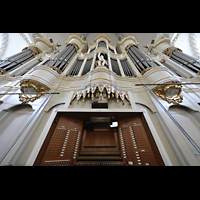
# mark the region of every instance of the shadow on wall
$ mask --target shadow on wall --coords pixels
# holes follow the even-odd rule
[[[23,110],[21,109],[28,111],[34,111],[31,105],[27,104],[19,104],[14,106],[13,106],[7,109],[4,109],[4,111],[9,111],[7,112],[12,111]]]

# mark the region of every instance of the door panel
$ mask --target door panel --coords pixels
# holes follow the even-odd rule
[[[151,144],[153,142],[155,141],[151,140],[151,142],[150,141],[144,128],[142,121],[139,116],[123,120],[119,120],[119,131],[120,143],[123,157],[126,165],[141,166],[150,166],[148,165],[154,166],[163,165],[165,164],[162,162],[157,163],[157,159],[159,159],[154,155],[156,154],[154,153],[159,154],[159,152],[154,152],[158,150],[154,148],[154,150],[152,149],[152,145],[155,146],[155,144]]]
[[[41,166],[66,166],[73,165],[76,159],[79,147],[83,123],[82,120],[78,120],[70,118],[65,116],[61,116],[55,129],[47,148],[41,163]]]

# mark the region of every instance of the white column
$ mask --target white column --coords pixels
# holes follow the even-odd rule
[[[109,52],[108,55],[108,66],[111,71],[112,71],[111,61]]]
[[[120,71],[122,77],[126,77],[125,76],[123,69],[121,65],[121,63],[118,57],[117,60],[117,61]],[[115,54],[117,54],[117,52],[115,48],[114,49]]]

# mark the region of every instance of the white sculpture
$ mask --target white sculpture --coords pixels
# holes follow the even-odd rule
[[[99,52],[97,58],[98,56],[98,60],[96,62],[96,66],[99,65],[108,66],[107,61],[108,60],[105,60],[103,55],[101,51]],[[102,54],[102,55],[101,56],[101,54]]]

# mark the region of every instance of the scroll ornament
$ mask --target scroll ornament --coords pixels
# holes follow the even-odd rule
[[[42,93],[47,92],[51,89],[49,88],[45,85],[37,81],[29,79],[25,79],[21,81],[20,86],[21,91],[24,93],[26,92],[26,90],[30,89],[36,92],[37,93]],[[21,101],[23,103],[33,102],[34,101],[42,96],[44,94],[19,94],[19,101]]]
[[[157,96],[158,96],[162,98],[162,99],[166,101],[170,104],[170,103],[174,103],[175,105],[179,105],[183,100],[183,96],[181,95],[182,87],[181,85],[160,85],[156,87],[152,90]],[[171,82],[166,82],[166,84],[175,83],[180,83],[176,81],[169,81]]]
[[[80,91],[75,91],[72,97],[71,102],[76,99],[78,104],[80,99],[82,98],[82,102],[85,102],[85,99],[86,97],[94,99],[94,94],[97,90],[98,89],[100,93],[99,97],[101,98],[103,95],[104,90],[108,99],[115,98],[117,99],[117,103],[119,103],[120,98],[122,100],[122,104],[124,105],[124,101],[126,98],[130,105],[130,100],[127,91],[123,91],[118,89],[116,89],[116,87],[106,84],[98,83],[100,84],[94,84],[90,86],[88,86],[84,89]]]

